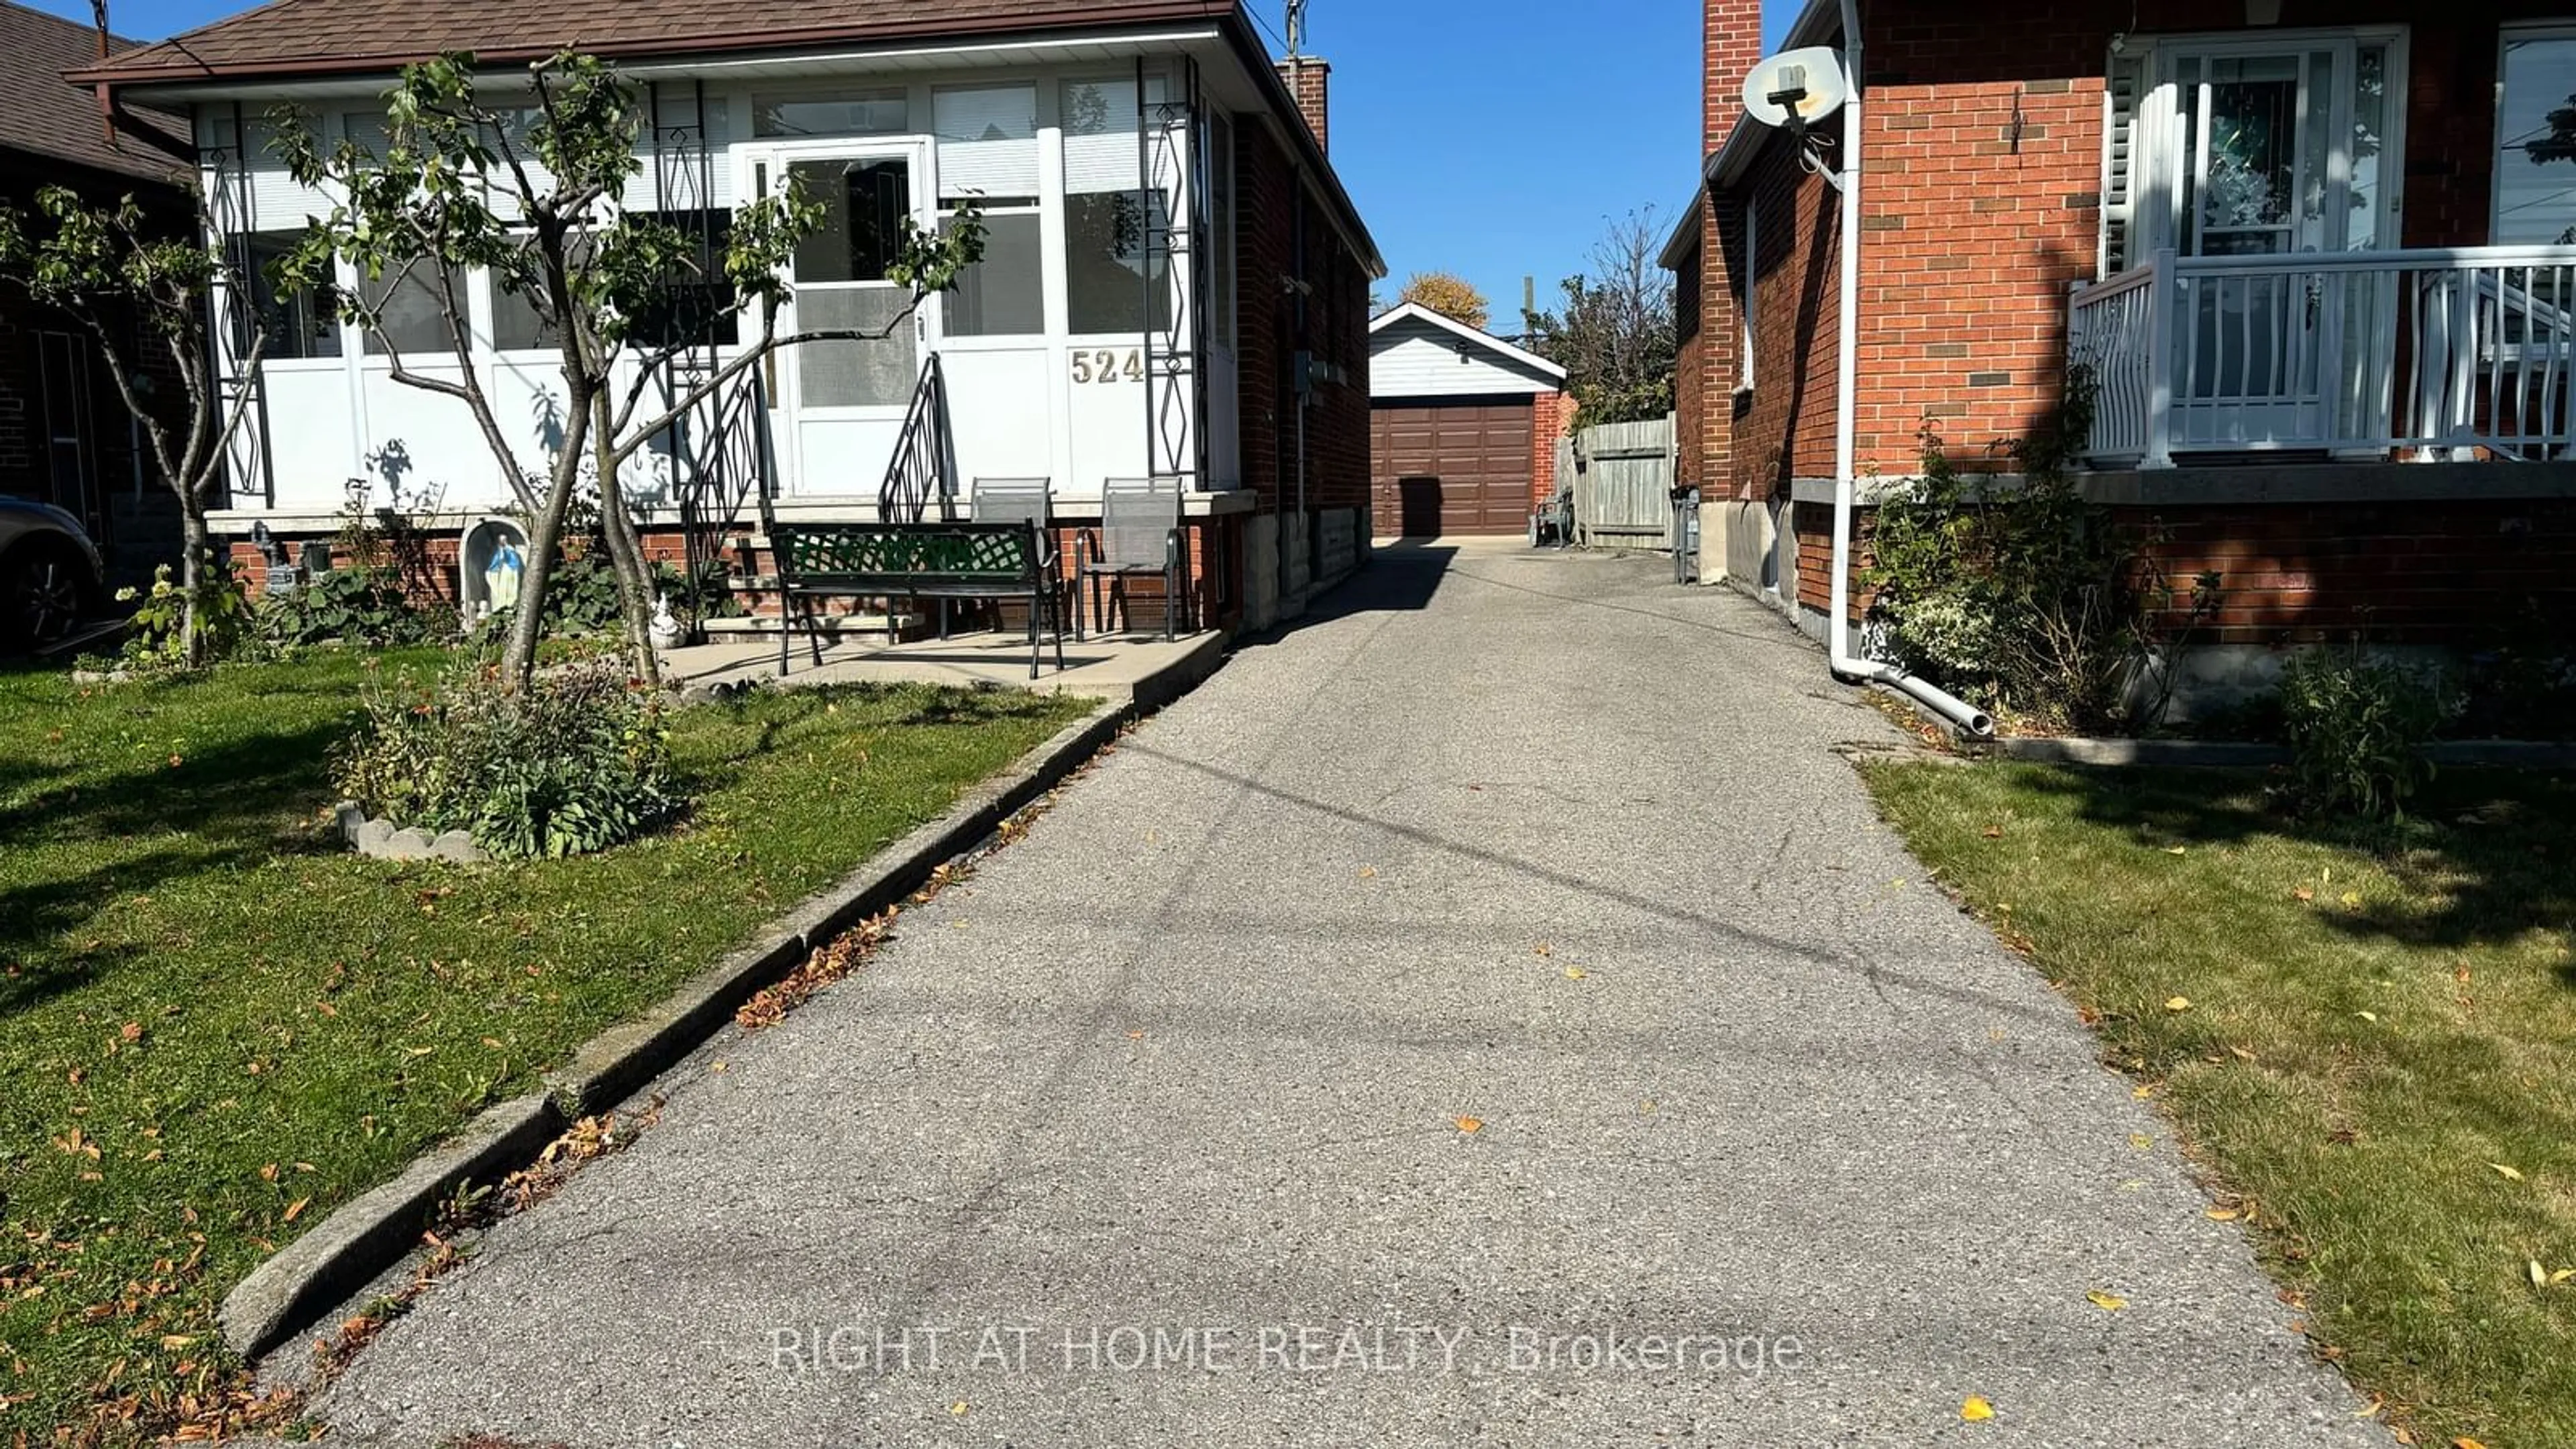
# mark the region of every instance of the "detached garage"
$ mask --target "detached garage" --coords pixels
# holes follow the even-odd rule
[[[1554,444],[1571,412],[1563,368],[1511,344],[1417,304],[1407,302],[1371,322],[1372,483],[1374,535],[1380,538],[1524,533],[1533,507],[1553,493]]]

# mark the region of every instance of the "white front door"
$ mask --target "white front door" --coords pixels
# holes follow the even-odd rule
[[[871,335],[867,339],[814,342],[783,349],[774,376],[787,495],[874,500],[896,445],[926,356],[937,348],[939,299],[929,298],[907,317],[910,289],[887,279],[887,268],[900,253],[908,225],[926,230],[934,224],[923,148],[918,142],[833,142],[761,149],[748,157],[755,193],[771,194],[791,184],[823,208],[823,223],[797,245],[792,268],[792,299],[781,311],[780,334],[851,329]]]
[[[2353,408],[2373,406],[2373,337],[2393,328],[2394,292],[2372,277],[2302,269],[2295,256],[2379,248],[2394,241],[2387,183],[2396,176],[2398,107],[2390,93],[2391,40],[2269,34],[2258,38],[2159,44],[2159,86],[2149,103],[2141,136],[2156,138],[2143,222],[2151,246],[2171,246],[2182,258],[2283,258],[2279,264],[2224,271],[2184,269],[2176,287],[2173,441],[2177,447],[2301,447],[2352,434]]]

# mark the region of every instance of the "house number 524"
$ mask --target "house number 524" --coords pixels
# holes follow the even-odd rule
[[[1071,377],[1076,384],[1113,384],[1121,380],[1142,382],[1144,375],[1140,349],[1129,349],[1122,353],[1105,349],[1092,351],[1076,350],[1071,355]]]

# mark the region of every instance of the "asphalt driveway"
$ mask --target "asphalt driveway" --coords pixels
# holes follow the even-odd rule
[[[318,1407],[342,1438],[425,1445],[472,1433],[583,1446],[1713,1444],[2273,1445],[2386,1443],[2340,1380],[2312,1363],[2235,1226],[2210,1221],[2159,1121],[2103,1068],[2068,1006],[1920,877],[1834,746],[1898,740],[1777,616],[1720,591],[1673,589],[1661,564],[1473,547],[1394,551],[1305,626],[1245,649],[1209,684],[1148,723],[967,884],[912,912],[876,964],[767,1033],[718,1042],[668,1080],[660,1125],[513,1220],[365,1352]]]

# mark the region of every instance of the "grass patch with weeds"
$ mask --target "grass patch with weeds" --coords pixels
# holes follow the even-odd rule
[[[2576,1272],[2576,1191],[2576,779],[2542,774],[2464,773],[2441,776],[2394,826],[2319,825],[2297,819],[2248,774],[2207,771],[2093,771],[2022,765],[1868,764],[1863,770],[1884,811],[1937,876],[2064,987],[2101,1033],[2107,1059],[2149,1080],[2221,1190],[2243,1196],[2269,1267],[2297,1296],[2314,1339],[2424,1443],[2466,1436],[2496,1446],[2576,1443]]]
[[[1087,702],[1021,693],[903,686],[763,693],[674,716],[674,761],[694,806],[674,829],[595,857],[469,868],[380,862],[350,855],[323,831],[328,751],[355,719],[365,658],[327,650],[291,663],[225,669],[207,678],[82,688],[55,672],[0,675],[0,1439],[135,1440],[222,1399],[230,1380],[212,1320],[220,1296],[266,1255],[495,1101],[528,1091],[581,1040],[643,1007],[1083,713]]]

